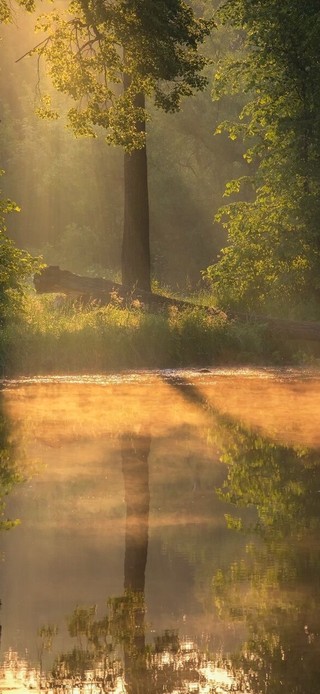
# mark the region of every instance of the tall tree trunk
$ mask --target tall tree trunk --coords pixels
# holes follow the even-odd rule
[[[129,153],[125,151],[124,158],[124,226],[122,248],[122,283],[131,287],[136,286],[147,291],[151,291],[150,266],[149,219],[149,205],[147,163],[147,152],[146,145],[141,149]],[[135,97],[134,105],[141,108],[145,107],[145,94],[141,93]],[[146,126],[145,120],[137,122],[137,127],[140,132],[145,132]],[[130,85],[130,79],[129,75],[124,75],[124,90],[128,89]]]

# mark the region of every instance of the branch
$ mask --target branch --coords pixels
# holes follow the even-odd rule
[[[81,46],[80,45],[78,41],[78,37],[76,37],[76,41],[78,49],[76,56],[78,56],[82,54],[82,52],[84,52],[87,47],[90,47],[91,48],[94,44],[98,42],[99,44],[99,38],[97,37],[91,39],[87,41]]]
[[[26,56],[31,55],[41,46],[48,43],[51,37],[46,37],[45,39],[40,42],[35,46],[20,57],[14,62],[18,63],[19,62],[26,57]]]

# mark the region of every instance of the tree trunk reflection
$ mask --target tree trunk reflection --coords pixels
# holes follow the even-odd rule
[[[122,437],[121,446],[122,466],[124,481],[126,512],[125,550],[124,567],[124,586],[125,594],[130,595],[133,600],[137,598],[136,607],[133,611],[133,618],[130,622],[132,633],[128,634],[129,639],[125,641],[124,653],[125,675],[126,681],[130,694],[137,694],[142,691],[145,684],[145,677],[147,673],[146,660],[144,615],[145,617],[145,575],[148,547],[149,517],[150,494],[149,487],[149,470],[148,463],[151,444],[151,437],[148,433],[143,436],[129,433]]]

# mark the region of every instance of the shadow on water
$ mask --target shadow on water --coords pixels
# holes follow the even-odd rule
[[[170,387],[185,400],[206,412],[213,439],[219,442],[220,456],[226,467],[226,480],[219,490],[220,497],[230,505],[227,521],[231,533],[241,533],[246,542],[238,547],[229,566],[221,567],[212,576],[205,565],[206,581],[211,587],[212,610],[216,610],[222,623],[242,625],[245,636],[237,649],[211,653],[200,649],[190,640],[181,639],[177,630],[167,629],[151,640],[146,611],[145,580],[148,551],[150,502],[149,467],[153,443],[149,430],[127,431],[118,438],[121,459],[126,511],[123,594],[108,599],[106,612],[99,617],[96,607],[77,607],[68,619],[68,632],[74,646],[58,654],[50,671],[40,673],[41,688],[51,692],[85,691],[136,694],[192,694],[214,694],[226,692],[245,692],[253,694],[319,694],[320,668],[320,456],[319,450],[277,444],[270,438],[262,436],[213,406],[195,385],[180,377],[170,379]],[[47,626],[40,633],[42,653],[49,647],[57,631],[55,626]],[[254,520],[247,521],[239,509],[254,509]],[[5,434],[2,441],[4,452],[9,448]]]

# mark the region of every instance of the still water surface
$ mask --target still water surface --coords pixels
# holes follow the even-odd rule
[[[136,694],[206,694],[236,692],[259,694],[320,694],[320,374],[303,371],[198,371],[148,373],[101,377],[31,379],[4,383],[0,395],[0,491],[3,511],[0,536],[1,659],[0,691],[20,693],[30,691]]]

